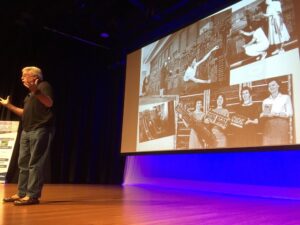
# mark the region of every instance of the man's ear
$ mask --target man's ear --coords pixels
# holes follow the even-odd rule
[[[35,85],[37,85],[38,84],[40,80],[39,77],[35,80]]]

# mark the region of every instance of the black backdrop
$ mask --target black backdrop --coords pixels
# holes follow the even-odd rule
[[[53,86],[55,93],[56,131],[49,162],[46,172],[46,183],[87,183],[118,184],[122,182],[125,159],[119,153],[121,133],[123,102],[124,76],[124,70],[118,50],[101,48],[45,30],[41,27],[22,26],[5,21],[2,25],[0,41],[0,63],[1,67],[0,80],[0,96],[4,98],[11,94],[13,105],[22,106],[23,100],[27,92],[20,79],[22,66],[34,65],[42,68],[45,77]],[[8,175],[8,182],[16,182],[18,169],[17,168],[18,144],[14,152]],[[0,106],[0,120],[19,120],[19,118]]]

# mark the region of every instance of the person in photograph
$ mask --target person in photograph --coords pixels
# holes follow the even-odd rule
[[[282,13],[281,2],[278,0],[266,0],[265,2],[267,6],[266,13],[263,15],[268,18],[268,37],[270,44],[275,46],[275,50],[272,52],[272,56],[273,55],[284,52],[283,45],[286,42],[290,39],[290,36],[287,29],[286,25],[285,25]]]
[[[168,87],[168,76],[169,78],[171,71],[170,73],[168,62],[167,60],[162,67],[160,73],[160,96],[163,96],[165,93]],[[169,61],[169,58],[168,59]]]
[[[164,112],[162,106],[161,106],[158,105],[153,107],[153,110],[151,110],[149,115],[150,115],[148,122],[148,127],[151,133],[151,136],[155,139],[161,137],[165,135],[167,131],[166,129],[167,117]]]
[[[150,75],[148,75],[146,76],[145,77],[143,81],[142,88],[142,96],[146,96],[148,94],[149,84]]]
[[[14,202],[14,204],[19,206],[26,205],[38,204],[41,195],[43,184],[45,162],[46,162],[50,147],[53,135],[54,117],[52,108],[53,104],[53,93],[52,88],[48,82],[43,80],[42,70],[37,67],[23,67],[21,79],[24,86],[29,90],[29,94],[25,98],[24,103],[24,107],[20,108],[12,104],[9,95],[6,99],[0,98],[0,104],[22,118],[22,122],[23,128],[20,139],[20,146],[18,162],[19,169],[18,188],[18,192],[10,197],[4,198],[3,202]]]
[[[280,85],[280,81],[273,79],[268,84],[268,89],[270,96],[263,100],[262,105],[262,111],[260,115],[264,123],[263,136],[263,145],[281,145],[290,144],[290,133],[289,124],[290,119],[293,115],[293,109],[290,95],[283,94],[279,91]]]
[[[196,61],[196,58],[194,58],[190,65],[187,68],[184,74],[183,80],[186,82],[189,81],[191,81],[198,84],[205,83],[211,83],[211,81],[210,79],[206,80],[201,80],[203,79],[196,78],[196,74],[198,66],[208,59],[211,54],[218,49],[219,49],[219,46],[216,46],[210,50],[203,58],[198,61]]]
[[[196,100],[194,112],[193,110],[190,114],[191,118],[190,123],[194,123],[193,124],[189,124],[187,121],[183,120],[185,125],[185,126],[190,128],[189,143],[189,149],[201,149],[205,147],[203,140],[201,137],[201,136],[195,128],[196,127],[198,127],[202,125],[203,121],[205,114],[202,110],[202,101],[200,100]]]
[[[146,111],[139,113],[139,142],[142,142],[154,139],[153,134],[153,126],[152,128],[153,123],[152,123],[150,118],[150,114],[149,110],[146,110]]]
[[[249,56],[257,56],[256,60],[264,60],[267,55],[267,50],[269,47],[269,41],[265,33],[260,25],[260,22],[256,21],[252,21],[248,26],[249,30],[248,32],[242,30],[238,31],[243,35],[252,37],[251,41],[244,45],[243,47],[245,51],[245,54]]]
[[[252,96],[252,89],[246,86],[241,89],[241,98],[242,100],[240,105],[236,108],[236,112],[237,116],[241,116],[246,119],[245,120],[243,126],[235,129],[233,142],[236,148],[237,147],[244,147],[259,146],[260,144],[258,132],[258,127],[260,112],[260,108],[258,104],[253,103]]]
[[[188,117],[190,118],[183,117],[181,115],[181,118],[186,127],[190,128],[189,143],[189,149],[202,149],[209,146],[212,146],[215,140],[213,135],[210,130],[205,126],[207,126],[204,122],[205,114],[202,110],[202,101],[200,100],[196,100],[195,104],[195,108],[192,112],[188,112]]]
[[[215,145],[214,147],[218,148],[227,147],[227,137],[225,133],[225,127],[219,126],[215,124],[212,124],[211,132],[212,132],[215,138]],[[214,113],[226,119],[229,118],[229,111],[225,108],[222,106],[226,105],[226,100],[224,95],[223,94],[219,94],[217,97],[216,102],[216,107],[211,110]],[[211,123],[207,120],[205,120],[206,123]]]

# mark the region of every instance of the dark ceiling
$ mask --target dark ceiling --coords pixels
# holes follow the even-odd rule
[[[66,38],[73,39],[105,50],[120,50],[127,51],[139,47],[144,44],[178,28],[184,26],[186,22],[193,21],[205,16],[223,6],[225,6],[237,1],[223,0],[224,1],[216,0],[27,0],[20,1],[6,0],[2,4],[2,22],[12,25],[20,29],[41,30]],[[101,37],[101,33],[106,33],[110,35],[107,38]],[[171,25],[177,22],[177,25]]]

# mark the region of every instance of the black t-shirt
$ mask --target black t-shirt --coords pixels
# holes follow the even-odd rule
[[[26,131],[30,131],[38,129],[36,128],[47,127],[51,127],[53,124],[53,116],[54,118],[53,112],[51,107],[49,108],[42,104],[37,98],[37,97],[30,93],[31,94],[27,95],[24,101],[24,108],[22,120],[23,124],[23,129]],[[44,81],[43,81],[38,84],[38,90],[40,90],[42,94],[49,96],[53,101],[53,95],[52,88],[48,82]]]

